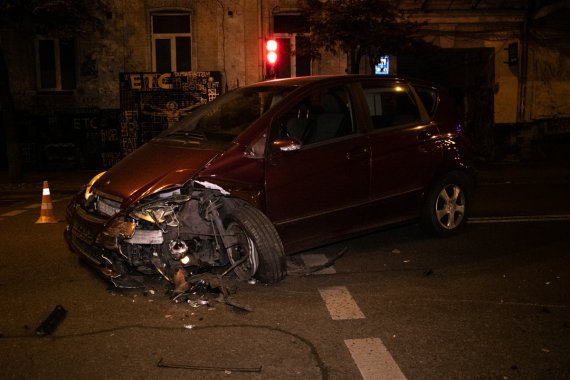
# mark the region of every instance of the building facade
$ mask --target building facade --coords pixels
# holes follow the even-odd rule
[[[302,0],[122,0],[110,2],[102,31],[87,36],[63,38],[44,38],[29,31],[1,28],[1,45],[9,72],[10,88],[18,118],[18,137],[24,164],[30,167],[107,167],[159,131],[159,125],[166,126],[193,107],[229,90],[266,79],[269,75],[265,59],[265,40],[275,38],[279,43],[280,53],[277,77],[347,73],[347,60],[345,55],[324,54],[317,60],[303,54],[299,46],[307,43],[309,30],[301,15]],[[390,58],[390,74],[414,76],[439,82],[450,88],[477,143],[480,157],[495,160],[511,155],[526,156],[559,146],[545,142],[566,140],[570,130],[570,44],[566,41],[570,31],[564,20],[570,13],[566,1],[482,0],[401,0],[398,5],[411,19],[424,22],[423,33],[425,40],[440,48],[429,55],[404,55]],[[364,64],[362,72],[370,71]],[[0,164],[6,166],[6,158]]]

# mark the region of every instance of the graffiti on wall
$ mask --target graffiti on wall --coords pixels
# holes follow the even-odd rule
[[[199,106],[216,98],[221,92],[219,72],[176,72],[163,74],[155,73],[121,73],[120,92],[120,109],[79,109],[74,112],[37,115],[23,114],[19,116],[18,139],[24,167],[42,169],[61,169],[76,168],[89,169],[110,168],[125,156]]]
[[[168,73],[140,72],[122,73],[120,79],[120,105],[121,109],[120,134],[122,155],[125,156],[155,136],[163,130],[171,126],[184,116],[191,112],[196,108],[216,98],[221,93],[221,73],[213,72],[176,72]]]
[[[33,115],[25,114],[20,116],[19,121],[18,136],[23,165],[28,168],[43,169],[69,169],[73,168],[90,169],[97,169],[110,166],[121,158],[121,152],[119,126],[119,109],[79,109],[73,113],[57,113],[42,115]]]

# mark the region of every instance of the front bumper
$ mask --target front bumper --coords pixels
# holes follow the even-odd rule
[[[100,218],[89,214],[82,209],[78,204],[73,203],[68,206],[67,213],[67,225],[64,236],[72,252],[78,255],[107,279],[115,283],[120,275],[113,270],[112,262],[108,257],[114,253],[97,243],[97,238],[103,230],[107,219]]]

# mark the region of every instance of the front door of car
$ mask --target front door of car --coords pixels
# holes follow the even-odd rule
[[[286,250],[290,252],[332,240],[330,236],[339,236],[359,229],[359,208],[364,208],[369,196],[369,169],[370,153],[367,137],[358,130],[349,91],[341,86],[317,91],[291,107],[274,119],[272,135],[273,139],[266,167],[266,212],[277,228],[284,242]]]
[[[414,94],[408,86],[397,83],[379,82],[364,83],[363,88],[370,113],[372,129],[370,133],[371,157],[371,219],[370,224],[389,224],[410,219],[417,216],[422,193],[441,160],[441,153],[437,146],[437,126],[429,123],[429,118],[424,108],[420,107]]]

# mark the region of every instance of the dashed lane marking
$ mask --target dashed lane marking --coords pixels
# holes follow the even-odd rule
[[[519,216],[497,217],[482,217],[470,218],[467,223],[474,224],[499,223],[528,222],[536,222],[559,221],[566,221],[570,220],[570,215],[538,215],[534,216]]]
[[[22,214],[31,209],[37,209],[41,207],[41,203],[35,203],[25,206],[22,207],[25,209],[20,209],[14,210],[1,214],[0,215],[0,221],[4,220],[3,217],[11,217],[16,216]],[[65,201],[70,198],[68,196],[67,198],[57,199],[52,201],[52,203],[56,203],[58,202]]]
[[[27,211],[28,210],[12,210],[14,211],[7,212],[3,214],[0,214],[0,217],[9,217],[18,215],[23,213]]]
[[[381,339],[377,338],[365,338],[363,339],[348,339],[344,341],[364,380],[374,379],[375,380],[406,380],[405,376],[383,343]]]
[[[345,286],[335,286],[333,287],[319,288],[319,292],[324,301],[327,308],[333,320],[365,319],[366,318]]]
[[[364,380],[406,380],[406,378],[380,338],[365,338],[361,339],[346,339],[344,342],[352,357]],[[318,289],[333,320],[343,320],[362,319],[366,318],[345,286],[337,286]]]

